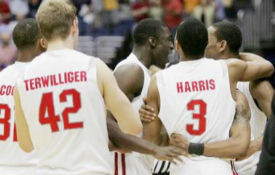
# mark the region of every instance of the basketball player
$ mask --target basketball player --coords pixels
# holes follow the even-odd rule
[[[207,32],[203,24],[196,20],[192,19],[188,19],[180,25],[177,34],[177,39],[175,43],[176,48],[182,60],[179,64],[165,70],[159,72],[151,81],[148,92],[148,104],[152,106],[159,114],[157,118],[153,122],[144,124],[144,138],[155,143],[161,142],[160,129],[163,123],[169,135],[175,132],[186,135],[191,142],[205,143],[228,139],[230,127],[232,125],[235,108],[236,92],[235,88],[238,80],[244,81],[251,80],[270,75],[273,71],[273,67],[269,62],[259,59],[242,61],[237,59],[231,59],[227,61],[216,61],[209,59],[203,58],[205,48],[207,44]],[[227,162],[221,159],[201,156],[196,156],[189,158],[184,158],[186,164],[174,167],[171,172],[172,175],[183,174],[231,174],[230,166]],[[190,144],[188,153],[202,155],[204,148],[204,144]],[[217,117],[223,117],[221,120]]]
[[[225,142],[228,146],[232,148],[232,151],[227,152],[227,149],[222,149],[224,148],[220,146],[221,152],[217,151],[213,154],[209,153],[207,150],[209,145],[205,145],[204,155],[222,157],[226,155],[234,158],[241,159],[247,158],[247,159],[240,161],[235,162],[236,169],[239,174],[244,175],[255,174],[256,167],[259,157],[259,152],[261,149],[262,142],[262,138],[261,134],[263,130],[265,124],[266,116],[270,116],[270,107],[271,99],[273,94],[273,90],[269,82],[256,80],[251,82],[252,85],[250,87],[248,82],[238,83],[238,87],[246,96],[249,101],[252,116],[251,117],[250,126],[251,124],[251,138],[255,138],[255,140],[252,140],[250,144],[246,155],[240,154],[234,154],[237,152],[242,152],[240,148],[244,148],[244,138],[247,134],[244,129],[245,128],[234,126],[238,123],[234,121],[232,128],[235,128],[231,132],[231,136],[229,140]],[[215,24],[209,27],[208,32],[209,42],[206,48],[206,56],[210,58],[220,59],[239,58],[240,57],[239,50],[241,46],[242,41],[242,37],[240,29],[237,26],[230,22],[223,21]],[[186,141],[182,138],[181,144],[187,149],[188,149]],[[171,138],[176,138],[180,140],[182,136],[176,135]],[[257,103],[261,108],[260,110],[256,105]],[[216,149],[220,145],[215,145]],[[252,100],[255,99],[256,103]],[[210,143],[214,145],[216,143]],[[150,119],[148,117],[147,121]],[[236,145],[237,147],[233,146]]]
[[[14,112],[14,98],[13,100],[14,87],[18,76],[23,72],[25,68],[34,57],[38,55],[45,50],[46,46],[41,37],[37,22],[33,19],[24,19],[16,25],[13,31],[13,40],[18,50],[18,57],[16,62],[5,69],[0,73],[0,108],[1,124],[0,147],[1,152],[0,161],[0,174],[11,175],[17,175],[34,174],[37,161],[34,152],[28,154],[21,150],[17,142],[17,137],[15,125]]]
[[[47,51],[42,54],[29,64],[23,75],[18,79],[15,90],[15,110],[18,140],[20,146],[24,151],[29,152],[35,149],[38,155],[38,172],[35,174],[58,174],[69,175],[73,174],[77,175],[88,174],[94,175],[107,174],[112,174],[110,154],[108,148],[108,139],[105,107],[113,113],[122,131],[134,135],[138,134],[142,130],[142,125],[137,111],[133,109],[129,101],[120,90],[111,72],[103,62],[96,58],[88,56],[74,50],[78,37],[78,23],[74,6],[63,0],[47,0],[39,7],[36,18],[42,34],[48,42]]]
[[[275,149],[275,134],[274,136],[275,130],[275,95],[273,95],[272,108],[272,114],[271,116],[267,122],[266,129],[264,135],[262,150],[260,157],[260,160],[257,167],[256,175],[273,175],[275,172],[275,161],[274,157]]]
[[[243,159],[243,160],[235,162],[236,170],[240,175],[246,175],[255,174],[256,168],[259,158],[262,142],[262,134],[265,126],[266,116],[269,116],[271,112],[271,102],[273,94],[273,89],[269,82],[265,81],[256,80],[249,82],[240,82],[236,85],[240,91],[243,92],[248,100],[251,111],[251,118],[250,122],[251,130],[251,138],[252,140],[249,146],[247,153],[246,158],[240,157],[235,157],[238,159]],[[242,37],[240,29],[235,25],[230,22],[224,21],[215,24],[208,28],[209,43],[206,49],[206,57],[218,59],[240,58],[239,50],[241,46],[242,41]],[[241,136],[246,134],[243,129],[239,129],[236,133],[237,135]]]
[[[271,104],[273,93],[273,89],[271,85],[268,81],[255,80],[248,82],[239,82],[236,87],[242,92],[243,92],[248,100],[251,111],[251,118],[250,122],[251,130],[251,138],[252,140],[248,152],[247,159],[240,161],[235,162],[237,172],[241,175],[246,175],[255,174],[256,166],[258,162],[262,143],[262,134],[263,134],[267,117],[271,115]],[[240,29],[237,26],[230,22],[223,21],[215,24],[209,27],[208,31],[209,37],[209,43],[206,49],[206,57],[220,59],[239,58],[239,50],[241,46],[242,41],[242,37]]]
[[[134,45],[132,53],[124,60],[117,65],[114,71],[114,76],[115,76],[119,86],[124,93],[132,103],[135,109],[139,109],[143,102],[142,99],[146,96],[150,80],[150,74],[149,67],[152,65],[156,65],[162,68],[164,68],[166,62],[169,54],[173,47],[171,39],[171,34],[168,28],[164,24],[157,20],[149,19],[145,19],[137,24],[133,33]],[[115,175],[122,175],[126,174],[135,175],[150,175],[151,173],[152,163],[149,158],[137,153],[124,154],[114,153],[115,165]],[[135,143],[130,144],[142,147],[143,152],[138,149],[131,149],[131,151],[135,151],[149,154],[158,150],[154,148],[156,146],[150,146],[149,148],[150,143],[135,138]],[[121,141],[114,141],[119,134],[119,130],[108,132],[114,136],[111,140],[117,144],[121,144]],[[152,147],[155,151],[148,149]],[[176,147],[173,151],[177,151]],[[126,144],[122,147],[125,148]],[[156,157],[162,159],[164,158],[158,157]]]

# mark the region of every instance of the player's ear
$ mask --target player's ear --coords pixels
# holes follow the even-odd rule
[[[42,50],[46,50],[47,48],[47,41],[43,36],[40,40],[39,38],[39,44],[42,49]]]
[[[174,43],[174,47],[177,52],[178,52],[179,54],[180,48],[181,50],[180,45],[177,39],[175,39]]]
[[[148,41],[149,41],[150,46],[153,48],[155,48],[157,44],[156,42],[157,42],[155,37],[149,37]]]
[[[218,50],[220,53],[225,51],[225,50],[227,46],[228,45],[226,40],[223,40],[218,43],[219,49]]]
[[[73,34],[77,34],[78,36],[78,20],[76,17],[73,22],[72,28],[72,32]]]

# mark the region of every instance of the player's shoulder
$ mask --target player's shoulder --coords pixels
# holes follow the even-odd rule
[[[12,65],[11,65],[6,68],[0,72],[0,82],[3,82],[1,83],[5,82],[5,83],[9,82],[11,83],[16,80],[16,78],[20,75],[20,71],[18,70],[14,64]]]
[[[15,64],[11,64],[13,65],[10,65],[0,72],[0,76],[10,75],[8,76],[10,76],[18,72],[18,70],[16,68]]]
[[[127,64],[121,65],[114,70],[114,75],[117,77],[118,76],[131,78],[132,76],[133,79],[138,78],[143,78],[144,74],[143,70],[140,65],[133,63],[131,64]]]
[[[231,58],[224,60],[228,67],[231,68],[243,67],[246,66],[245,62],[237,58]]]

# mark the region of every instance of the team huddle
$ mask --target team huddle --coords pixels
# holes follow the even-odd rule
[[[260,155],[264,129],[266,120],[271,114],[271,105],[273,90],[269,82],[261,79],[271,75],[274,70],[272,64],[260,56],[250,53],[240,53],[242,38],[241,30],[233,23],[225,21],[214,24],[207,29],[203,23],[192,18],[184,20],[178,27],[174,42],[168,27],[159,21],[151,19],[144,19],[136,25],[133,31],[134,46],[131,54],[117,65],[113,72],[98,58],[86,55],[75,50],[78,39],[78,23],[74,6],[64,0],[46,0],[39,8],[35,19],[26,19],[18,23],[13,31],[13,40],[19,52],[17,62],[0,72],[0,175],[179,175],[250,175],[255,174]],[[172,65],[167,63],[172,50],[179,56],[179,63]]]

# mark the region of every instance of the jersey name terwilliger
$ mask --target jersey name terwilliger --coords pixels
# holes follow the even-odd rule
[[[33,90],[45,87],[52,86],[56,86],[60,85],[65,84],[76,82],[86,82],[87,80],[87,75],[86,71],[76,71],[72,72],[67,72],[51,75],[43,76],[30,79],[24,80],[26,91]]]
[[[202,91],[215,90],[216,85],[215,84],[215,80],[213,79],[209,79],[211,80],[205,80],[193,81],[177,82],[176,84],[176,88],[178,93],[189,92],[195,92]]]

